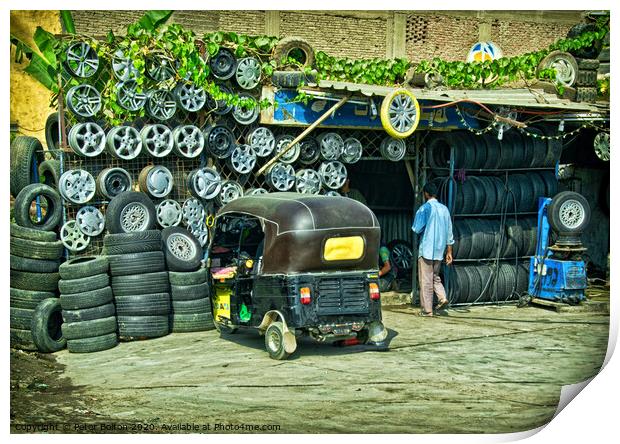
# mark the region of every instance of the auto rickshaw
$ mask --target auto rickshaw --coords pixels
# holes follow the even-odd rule
[[[328,342],[356,338],[360,343],[383,346],[388,333],[382,323],[381,304],[378,283],[378,256],[380,229],[376,216],[365,205],[349,198],[291,193],[269,193],[238,198],[221,208],[215,219],[213,235],[209,245],[207,265],[210,281],[214,322],[220,333],[231,333],[240,328],[254,328],[265,337],[265,346],[271,358],[280,360],[285,359],[296,350],[298,337],[308,335],[317,340]]]

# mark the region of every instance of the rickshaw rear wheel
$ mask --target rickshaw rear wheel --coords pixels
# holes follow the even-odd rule
[[[288,358],[289,354],[284,347],[284,331],[282,322],[272,322],[267,329],[265,333],[265,346],[271,358],[277,360],[284,360]]]
[[[369,331],[367,327],[366,327],[361,330],[357,332],[357,339],[360,344],[365,344],[368,342],[369,336]]]

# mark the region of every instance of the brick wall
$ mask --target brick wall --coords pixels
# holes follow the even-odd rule
[[[386,17],[374,18],[343,16],[334,15],[317,12],[280,12],[280,36],[298,36],[306,39],[317,50],[323,50],[331,55],[339,57],[362,58],[385,57],[386,51]]]

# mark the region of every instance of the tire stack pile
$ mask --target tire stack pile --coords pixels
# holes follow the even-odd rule
[[[210,330],[214,328],[209,289],[207,282],[207,272],[202,266],[203,251],[199,241],[188,231],[178,227],[172,227],[162,230],[162,241],[164,248],[171,287],[172,307],[171,326],[172,332],[190,332]]]
[[[453,249],[455,264],[451,269],[449,283],[450,300],[452,304],[488,303],[517,298],[520,292],[526,291],[528,273],[523,260],[535,253],[537,221],[538,197],[552,197],[557,193],[558,183],[553,169],[561,156],[562,142],[556,139],[545,140],[534,136],[554,136],[556,131],[548,126],[538,126],[519,132],[513,129],[505,132],[501,141],[492,133],[475,136],[467,131],[454,131],[434,136],[427,146],[427,162],[436,176],[433,180],[440,190],[440,200],[447,203],[450,178],[446,176],[451,159],[454,163],[456,174],[453,182],[454,201],[451,211],[455,217],[453,227],[455,242]]]
[[[166,336],[170,331],[169,324],[170,306],[169,283],[162,246],[161,231],[148,229],[143,231],[107,234],[104,238],[104,253],[108,255],[114,300],[116,306],[119,336],[124,340],[130,340]]]
[[[581,102],[595,102],[597,98],[598,72],[600,62],[597,58],[601,53],[603,46],[603,40],[598,40],[593,42],[591,46],[582,48],[575,50],[569,50],[575,58],[577,67],[577,74],[575,82],[576,94],[576,101]],[[586,32],[592,32],[597,30],[596,24],[591,23],[581,23],[572,27],[567,34],[567,38],[576,38]]]
[[[85,256],[69,260],[61,265],[59,287],[61,293],[60,302],[63,317],[62,332],[67,341],[68,352],[83,353],[101,351],[115,347],[118,343],[116,319],[112,291],[109,285],[108,260],[102,256]]]
[[[51,231],[42,231],[11,224],[10,231],[10,310],[11,346],[32,350],[38,349],[33,337],[33,325],[40,323],[47,325],[47,321],[56,322],[57,326],[50,326],[50,334],[54,336],[55,340],[60,340],[59,330],[62,320],[50,312],[51,320],[41,318],[45,313],[38,313],[37,308],[41,303],[50,299],[57,300],[59,275],[58,271],[63,250],[62,243],[56,239],[56,233]],[[41,341],[42,351],[52,351],[45,350],[44,341]],[[35,313],[38,320],[35,322]]]

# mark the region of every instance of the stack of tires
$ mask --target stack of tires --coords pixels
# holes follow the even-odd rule
[[[108,256],[114,300],[117,311],[118,332],[122,340],[130,340],[160,337],[169,334],[169,317],[171,313],[168,276],[165,259],[162,250],[162,233],[156,230],[135,231],[137,232],[107,234],[104,238],[104,253]]]
[[[116,320],[112,291],[109,285],[108,260],[102,256],[85,256],[69,260],[61,265],[59,286],[63,320],[62,329],[63,334],[67,341],[67,347],[70,352],[83,353],[100,351],[112,348],[118,344]]]
[[[197,271],[191,272],[169,272],[171,287],[172,302],[173,312],[171,321],[172,327],[172,332],[190,332],[211,330],[215,328],[213,321],[212,309],[210,300],[209,287],[207,283],[207,274],[206,269],[202,268]]]
[[[474,265],[464,265],[453,267],[450,273],[450,284],[449,299],[451,304],[474,304],[501,302],[517,299],[523,292],[527,291],[529,272],[529,263],[520,262],[515,266],[514,262],[507,263]]]
[[[575,58],[577,69],[577,73],[575,81],[576,95],[576,101],[581,102],[595,102],[597,97],[597,90],[598,70],[600,65],[599,56],[603,47],[603,40],[594,40],[590,46],[584,47],[577,49],[569,49],[569,51]],[[569,38],[576,38],[584,33],[597,31],[597,26],[593,23],[579,23],[571,28],[566,36]]]
[[[37,348],[32,335],[33,320],[37,306],[47,298],[58,298],[58,285],[59,277],[58,270],[63,250],[62,243],[56,239],[56,233],[51,231],[43,231],[19,226],[11,223],[10,230],[10,316],[11,340],[11,345],[15,347],[32,350]]]

